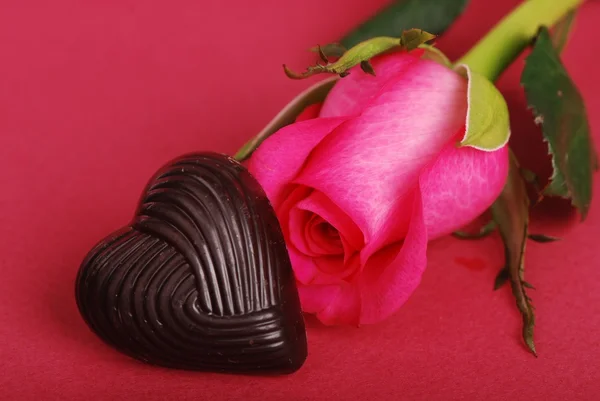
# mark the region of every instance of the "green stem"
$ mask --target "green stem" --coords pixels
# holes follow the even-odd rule
[[[541,26],[552,26],[570,11],[582,4],[585,0],[528,0],[515,9],[501,21],[465,55],[455,64],[466,64],[473,70],[493,81],[505,70],[532,41]]]

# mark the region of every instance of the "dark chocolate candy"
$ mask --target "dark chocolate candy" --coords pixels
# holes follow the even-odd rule
[[[199,370],[248,372],[267,371],[287,373],[297,370],[307,357],[306,333],[292,270],[283,237],[275,214],[260,185],[243,166],[227,156],[204,152],[179,158],[160,170],[148,185],[131,224],[108,237],[91,250],[80,268],[76,284],[76,296],[79,309],[87,324],[104,340],[121,351],[143,361],[168,367]]]

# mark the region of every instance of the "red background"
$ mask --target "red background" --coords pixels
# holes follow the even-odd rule
[[[0,11],[0,398],[13,400],[38,399],[171,399],[178,400],[263,399],[558,400],[592,400],[600,395],[600,255],[597,244],[600,225],[600,196],[595,197],[588,220],[580,226],[558,209],[538,213],[537,228],[567,237],[551,245],[529,244],[527,256],[527,279],[539,288],[531,293],[537,310],[537,360],[524,350],[519,335],[521,322],[508,288],[492,293],[492,281],[502,262],[502,248],[497,236],[474,243],[445,238],[430,244],[428,267],[420,287],[406,305],[386,323],[364,328],[323,328],[309,318],[309,357],[304,367],[293,376],[264,378],[168,370],[141,364],[108,348],[87,329],[76,310],[72,285],[80,262],[94,242],[128,221],[147,178],[168,159],[193,150],[214,150],[231,153],[263,126],[291,98],[310,83],[286,80],[280,68],[283,61],[298,69],[313,59],[305,50],[316,43],[332,42],[388,1],[384,0],[305,0],[298,2],[276,0],[180,1],[3,1]],[[600,137],[600,53],[596,38],[600,21],[600,2],[589,2],[584,6],[563,59],[586,100],[594,135]],[[519,1],[513,0],[473,0],[466,13],[439,44],[454,59]],[[517,78],[522,60],[500,82],[513,107],[514,134],[526,139],[539,135],[524,112]]]

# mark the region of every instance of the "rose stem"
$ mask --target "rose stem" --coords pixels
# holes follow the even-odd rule
[[[528,0],[520,5],[504,18],[466,54],[455,64],[466,64],[473,70],[483,75],[493,82],[502,73],[532,41],[536,36],[541,26],[552,26],[570,11],[582,4],[585,0]]]

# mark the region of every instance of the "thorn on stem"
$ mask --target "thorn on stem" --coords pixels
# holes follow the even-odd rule
[[[360,63],[360,66],[361,68],[364,72],[373,76],[376,76],[374,69],[370,61],[366,60]]]
[[[530,289],[535,290],[535,287],[533,285],[526,281],[522,281],[523,286],[526,288]],[[527,296],[527,297],[529,300],[531,299]]]
[[[542,243],[546,243],[558,241],[560,240],[560,238],[546,235],[542,234],[530,234],[529,233],[528,238],[536,242]]]
[[[509,277],[509,273],[508,269],[505,267],[500,270],[495,279],[494,286],[494,290],[498,290],[500,288],[508,281]]]

